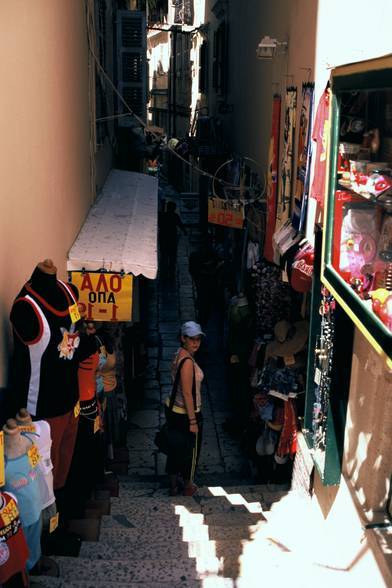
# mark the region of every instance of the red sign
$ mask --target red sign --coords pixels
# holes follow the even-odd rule
[[[208,222],[210,223],[228,227],[242,229],[244,221],[244,207],[242,203],[235,202],[218,198],[210,198],[208,202]]]

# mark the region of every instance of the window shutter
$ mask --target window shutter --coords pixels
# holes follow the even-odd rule
[[[117,14],[118,80],[118,90],[133,112],[146,122],[147,85],[146,66],[147,66],[146,51],[146,22],[144,13],[139,11],[119,10]],[[134,122],[131,117],[119,118],[119,126],[132,126]],[[120,101],[119,106],[119,113],[127,113],[128,111]]]
[[[199,54],[199,92],[205,94],[206,94],[208,86],[208,58],[207,43],[203,42],[200,47]]]

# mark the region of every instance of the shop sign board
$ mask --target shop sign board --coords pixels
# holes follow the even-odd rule
[[[85,320],[111,322],[126,321],[130,321],[132,317],[133,275],[122,275],[119,273],[109,273],[103,272],[99,273],[89,272],[71,272],[71,282],[77,286],[79,290],[79,310],[81,315]]]
[[[242,204],[237,201],[226,200],[219,198],[210,198],[208,201],[208,223],[216,224],[232,228],[242,229],[244,222],[244,208]]]

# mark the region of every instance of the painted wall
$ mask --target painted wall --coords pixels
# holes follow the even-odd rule
[[[7,355],[9,343],[9,327],[8,316],[13,299],[40,259],[51,257],[58,267],[59,277],[64,277],[67,252],[76,236],[92,201],[90,182],[90,117],[88,85],[88,54],[84,7],[84,3],[79,0],[36,0],[32,2],[14,0],[0,3],[0,77],[2,81],[2,90],[0,94],[0,175],[1,179],[0,240],[0,323],[2,328],[0,338],[0,388],[7,385]]]

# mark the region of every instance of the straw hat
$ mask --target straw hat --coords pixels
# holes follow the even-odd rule
[[[299,321],[294,323],[285,320],[277,322],[274,329],[275,340],[266,346],[266,357],[274,356],[279,357],[291,356],[294,355],[303,349],[308,338],[308,334],[309,326],[307,321]]]

